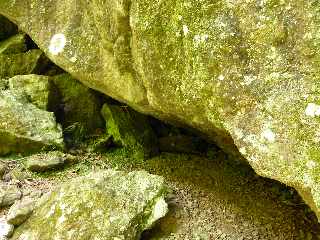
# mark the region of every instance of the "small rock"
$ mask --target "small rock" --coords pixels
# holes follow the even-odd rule
[[[26,162],[26,166],[28,170],[36,172],[42,172],[55,169],[60,167],[64,164],[66,160],[66,156],[65,154],[58,151],[52,151],[54,152],[44,153],[40,153],[29,157]]]
[[[17,153],[28,152],[26,153],[36,152],[48,147],[53,148],[60,149],[64,147],[62,130],[60,125],[56,121],[54,113],[42,110],[29,102],[27,97],[19,91],[3,90],[0,93],[0,130],[1,134],[0,141],[0,155],[7,155],[11,153]],[[1,54],[0,56],[0,63],[1,61]]]
[[[0,186],[0,207],[10,206],[11,205],[17,200],[21,199],[22,195],[21,191],[20,190],[17,186],[9,185],[3,185],[5,186]]]
[[[0,219],[0,240],[5,239],[12,236],[14,230],[14,226],[10,224],[7,223],[4,219]]]
[[[35,200],[28,197],[18,201],[16,201],[14,205],[13,204],[9,210],[7,217],[7,222],[10,224],[17,226],[21,224],[29,218],[33,211],[35,206]]]

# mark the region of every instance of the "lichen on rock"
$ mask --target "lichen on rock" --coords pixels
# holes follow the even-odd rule
[[[48,55],[53,61],[88,86],[128,104],[137,110],[171,122],[186,124],[203,132],[227,152],[239,159],[244,157],[257,173],[263,176],[275,179],[296,188],[311,207],[320,216],[320,191],[319,178],[320,174],[319,121],[319,42],[320,5],[318,1],[275,0],[271,1],[242,0],[236,1],[187,0],[152,1],[148,0],[132,1],[93,1],[87,4],[80,1],[70,1],[54,0],[50,5],[41,0],[11,1],[0,1],[0,12],[18,24]],[[63,34],[66,40],[62,51],[55,55],[49,52],[50,41],[57,34]]]
[[[19,93],[9,90],[0,91],[0,155],[5,155],[14,152],[25,153],[37,151],[50,147],[51,148],[63,148],[64,145],[62,135],[62,129],[56,122],[54,114],[51,112],[47,112],[38,108],[34,105],[28,102],[27,98]]]
[[[164,199],[166,195],[167,190],[162,177],[151,175],[144,171],[137,171],[129,173],[111,170],[92,173],[87,176],[76,178],[58,188],[48,195],[44,196],[40,201],[28,220],[16,229],[12,239],[46,240],[57,239],[71,240],[94,239],[116,239],[137,240],[143,231],[151,227],[155,221],[164,216],[168,212],[167,204]]]

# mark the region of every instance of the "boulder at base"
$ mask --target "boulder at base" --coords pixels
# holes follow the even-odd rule
[[[54,113],[43,111],[27,101],[25,97],[13,91],[5,90],[0,92],[0,155],[4,155],[13,152],[27,153],[37,151],[47,147],[54,148],[62,148],[64,144],[63,145],[62,128],[56,123]]]
[[[256,171],[260,175],[280,181],[297,189],[304,199],[320,217],[320,93],[320,27],[320,1],[276,0],[272,1],[242,0],[233,1],[191,0],[178,1],[174,0],[158,1],[144,0],[122,1],[118,0],[102,1],[89,1],[85,4],[79,0],[53,0],[49,2],[42,0],[8,0],[0,2],[0,12],[18,24],[54,62],[87,85],[128,104],[138,110],[168,121],[183,123],[202,131],[227,152],[239,157],[238,149]]]
[[[164,198],[167,192],[163,177],[151,175],[144,171],[137,171],[128,173],[124,172],[109,170],[99,172],[92,173],[87,176],[74,179],[70,182],[64,184],[50,194],[43,197],[31,216],[27,221],[17,228],[12,239],[15,240],[21,239],[28,240],[50,240],[54,239],[73,240],[93,239],[98,240],[114,239],[121,240],[138,240],[142,232],[146,229],[150,228],[154,222],[165,215],[168,209]]]

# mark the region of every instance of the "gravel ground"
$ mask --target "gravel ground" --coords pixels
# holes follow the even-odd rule
[[[197,156],[164,154],[160,157],[154,158],[143,167],[152,173],[165,176],[169,186],[173,189],[173,195],[169,202],[171,210],[168,216],[161,221],[153,230],[145,234],[144,239],[201,239],[234,240],[305,240],[320,239],[320,228],[314,215],[302,201],[295,191],[273,181],[259,177],[248,167],[230,164],[224,159],[208,159]]]
[[[21,180],[7,178],[6,184],[16,184],[24,191],[48,191],[61,182],[96,169],[116,167],[123,170],[144,169],[151,173],[164,176],[168,185],[172,190],[168,200],[170,209],[169,214],[142,236],[142,240],[168,239],[194,240],[304,240],[320,239],[320,227],[315,216],[303,202],[294,190],[286,187],[275,181],[259,177],[247,166],[235,164],[222,154],[210,159],[193,155],[165,154],[138,164],[126,164],[130,159],[118,159],[114,155],[82,154],[78,155],[78,162],[62,170],[39,176],[21,170],[27,174]],[[23,169],[22,164],[16,161],[10,161],[10,169]],[[6,209],[1,209],[0,216],[6,214]]]

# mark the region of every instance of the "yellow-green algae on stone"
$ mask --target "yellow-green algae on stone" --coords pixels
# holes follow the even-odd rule
[[[164,216],[167,212],[167,204],[164,199],[167,192],[163,177],[149,174],[144,171],[125,172],[109,170],[92,173],[87,176],[76,178],[53,191],[48,195],[43,197],[31,216],[24,224],[17,228],[12,238],[14,240],[22,239],[27,240],[50,240],[54,239],[75,240],[91,239],[100,240],[138,240],[143,230],[150,228],[155,221]]]
[[[156,135],[150,125],[146,116],[139,113],[126,106],[123,106],[104,104],[101,110],[101,113],[104,118],[106,122],[106,129],[107,135],[112,136],[114,142],[116,145],[125,147],[136,159],[143,159],[151,156],[158,152],[157,141]]]
[[[99,128],[103,128],[104,123],[100,111],[101,107],[100,100],[94,91],[85,86],[78,81],[69,74],[62,74],[51,77],[50,80],[56,89],[56,91],[52,93],[55,94],[58,99],[56,99],[56,105],[60,106],[63,109],[56,109],[54,110],[62,112],[60,121],[62,122],[62,126],[65,132],[72,137],[73,141],[83,140],[84,137],[95,132],[95,130]]]
[[[28,74],[30,75],[21,75],[13,76],[15,77],[9,79],[9,88],[12,90],[20,91],[22,95],[25,95],[29,100],[32,103],[40,109],[44,110],[48,110],[49,99],[50,93],[50,88],[49,77],[45,76],[38,75],[32,74]]]
[[[51,112],[47,112],[38,108],[34,105],[28,102],[26,97],[17,92],[9,90],[0,91],[0,155],[5,155],[13,152],[26,153],[38,151],[42,149],[50,147],[55,148],[63,148],[62,128],[56,123],[54,114]]]
[[[32,37],[53,61],[89,86],[128,104],[138,110],[172,122],[187,124],[202,131],[219,144],[226,151],[237,156],[237,149],[233,147],[233,142],[240,152],[260,175],[278,180],[296,188],[320,217],[320,187],[319,183],[320,169],[319,129],[320,117],[319,75],[320,43],[320,2],[315,0],[306,1],[302,0],[244,0],[232,1],[190,0],[180,1],[176,0],[160,1],[141,0],[137,1],[93,1],[89,3],[78,0],[55,0],[50,2],[42,0],[9,0],[0,2],[0,12],[15,22]]]

